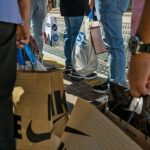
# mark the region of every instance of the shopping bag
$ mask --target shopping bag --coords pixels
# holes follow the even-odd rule
[[[60,138],[62,134],[68,119],[68,113],[65,94],[64,90],[63,77],[62,72],[57,70],[52,72],[45,71],[41,70],[36,70],[28,67],[28,70],[23,70],[18,68],[17,72],[17,76],[15,86],[13,93],[14,110],[15,126],[15,130],[16,144],[17,150],[30,150],[28,149],[37,150],[57,150],[58,146],[60,143]],[[39,62],[36,67],[39,68],[38,64],[43,65]],[[26,65],[29,64],[25,61]]]
[[[60,71],[50,72],[23,72],[18,71],[17,76],[15,88],[13,93],[13,97],[14,101],[18,101],[15,106],[14,114],[15,122],[16,143],[17,149],[23,149],[21,150],[27,149],[38,150],[45,150],[50,149],[55,150],[59,142],[58,137],[60,137],[63,131],[65,126],[68,119],[66,100],[63,85],[62,79],[62,75]]]
[[[32,50],[29,45],[24,45],[24,48],[20,49],[19,47],[17,50],[17,67],[18,71],[19,69],[23,71],[27,70],[40,71],[46,71],[46,68],[38,61],[40,60],[37,60]]]
[[[66,126],[65,130],[61,139],[62,141],[61,146],[60,144],[61,149],[74,150],[141,150],[141,148],[128,136],[118,127],[92,104],[82,99],[78,99],[78,100],[75,105],[74,109]]]
[[[108,51],[105,46],[104,42],[102,38],[101,30],[99,22],[95,21],[93,21],[92,24],[90,31],[92,40],[92,43],[96,54],[100,54],[103,53],[108,52]]]
[[[36,65],[37,63],[37,61],[32,50],[31,49],[29,45],[24,45],[24,47],[22,49],[20,48],[17,49],[17,62],[21,65],[26,65],[26,62],[24,61],[29,60],[30,61],[32,65]]]
[[[88,17],[86,17],[83,21],[83,22],[81,26],[80,30],[74,45],[72,52],[72,65],[74,69],[75,69],[77,73],[83,76],[89,75],[90,74],[97,70],[98,62],[97,55],[95,53],[94,46],[93,48],[91,36],[90,32],[91,24]]]
[[[57,18],[50,15],[47,15],[45,18],[45,20],[43,26],[43,31],[45,44],[46,44],[53,47],[58,46],[59,46],[60,41],[59,36],[59,32],[57,22]]]
[[[150,148],[150,98],[149,96],[145,96],[140,98],[133,98],[128,88],[122,86],[115,83],[111,83],[110,88],[111,92],[111,96],[107,104],[108,107],[106,108],[104,112],[107,117],[111,120],[119,127],[137,143],[145,150],[149,150]]]

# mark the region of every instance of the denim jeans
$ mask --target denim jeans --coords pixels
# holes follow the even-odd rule
[[[47,0],[31,0],[30,5],[30,19],[32,22],[32,26],[34,38],[39,49],[40,56],[42,57],[43,55],[42,56],[43,44],[44,41],[42,29],[44,20],[47,12]]]
[[[104,41],[108,44],[109,52],[109,78],[110,80],[122,85],[125,84],[125,71],[126,61],[124,47],[124,43],[122,35],[122,19],[123,13],[127,10],[130,0],[95,0],[95,6],[98,20],[101,22],[104,36]]]
[[[64,39],[64,51],[66,59],[66,65],[71,65],[72,67],[71,58],[72,50],[76,39],[81,25],[83,20],[83,16],[71,17],[67,17],[65,16],[64,18],[65,22],[66,30],[65,28]]]

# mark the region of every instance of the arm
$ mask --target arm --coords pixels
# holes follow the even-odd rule
[[[128,75],[129,81],[132,95],[136,97],[139,97],[143,95],[146,95],[150,93],[150,53],[139,53],[141,54],[136,54],[132,56],[131,55],[131,60]],[[149,18],[150,10],[150,0],[145,0],[145,3],[143,13],[140,22],[139,26],[136,33],[138,34],[143,42],[147,44],[150,43],[150,16]]]
[[[23,20],[23,24],[22,25],[18,25],[16,35],[17,43],[17,47],[23,48],[22,47],[24,46],[20,44],[20,42],[26,44],[28,44],[30,36],[30,28],[29,24],[30,8],[30,0],[18,0],[18,4],[21,16]]]
[[[149,18],[150,12],[150,0],[145,0],[145,3],[143,12],[140,22],[137,32],[137,34],[139,34],[142,41],[146,44],[150,44],[150,16]]]

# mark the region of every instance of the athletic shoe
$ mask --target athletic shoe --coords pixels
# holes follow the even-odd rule
[[[65,67],[65,71],[63,71],[67,74],[70,74],[72,71],[72,66],[70,65],[66,65]]]
[[[71,76],[72,80],[83,80],[84,78],[84,77],[80,75],[74,70],[72,70],[72,71],[69,75]]]
[[[108,92],[109,85],[109,81],[107,79],[107,81],[100,85],[93,86],[93,91],[97,93],[104,94]]]

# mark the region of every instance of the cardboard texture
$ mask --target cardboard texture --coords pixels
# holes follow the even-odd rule
[[[100,28],[100,24],[99,23],[95,21],[92,25],[91,30],[90,29],[92,41],[95,51],[96,54],[105,53],[103,52],[108,52],[108,51],[105,46],[103,41]]]
[[[117,116],[111,112],[109,111],[107,111],[106,114],[107,117],[111,120],[119,127],[127,134],[137,143],[142,147],[142,149],[146,150],[150,150],[150,137],[146,137],[143,133],[138,130],[131,125],[129,123],[127,126],[127,122],[123,120],[122,120]]]
[[[78,100],[67,124],[61,140],[62,140],[62,142],[59,148],[59,150],[65,149],[70,150],[141,150],[141,148],[128,136],[119,128],[109,119],[103,114],[93,105],[83,100],[79,99]]]
[[[13,98],[15,105],[14,113],[15,119],[15,133],[17,145],[17,150],[56,150],[60,142],[58,136],[60,137],[63,131],[65,126],[68,119],[66,103],[66,97],[65,99],[63,80],[62,74],[60,71],[48,72],[31,72],[33,71],[27,72],[17,71],[17,77],[15,87],[13,93]]]

